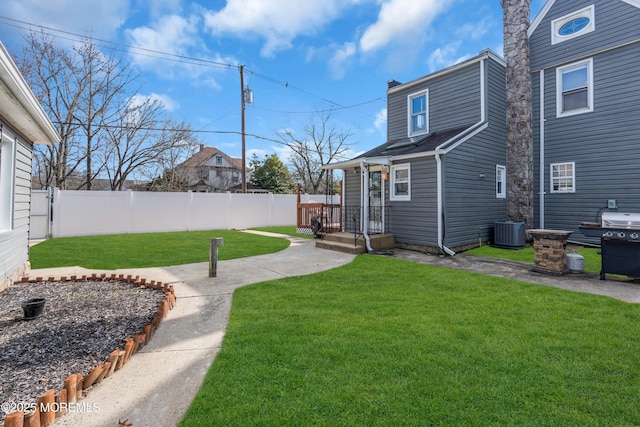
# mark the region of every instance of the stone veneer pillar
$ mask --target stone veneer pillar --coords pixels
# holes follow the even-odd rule
[[[567,274],[570,271],[567,266],[565,253],[568,238],[573,231],[551,230],[535,229],[537,230],[528,230],[527,233],[533,238],[535,259],[535,265],[532,271],[548,274],[559,275]]]

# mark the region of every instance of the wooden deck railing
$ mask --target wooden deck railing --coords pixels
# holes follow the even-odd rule
[[[321,222],[321,233],[330,233],[342,231],[342,208],[341,203],[337,204],[317,203],[301,203],[300,190],[300,186],[298,186],[297,193],[297,232],[304,234],[313,234],[312,229],[312,218],[316,218]]]
[[[297,226],[298,230],[306,229],[311,230],[312,222],[312,218],[318,218],[322,226],[321,232],[326,233],[330,233],[337,232],[342,230],[342,210],[341,205],[337,204],[309,203],[301,203],[297,205]]]

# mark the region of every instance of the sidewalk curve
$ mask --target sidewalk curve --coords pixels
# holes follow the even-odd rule
[[[276,253],[232,260],[218,261],[217,277],[209,278],[208,262],[168,267],[116,270],[117,273],[131,274],[174,285],[178,303],[162,322],[149,344],[135,354],[123,368],[91,390],[82,401],[84,408],[100,408],[92,412],[69,412],[56,421],[55,426],[80,427],[114,427],[122,420],[127,420],[134,427],[151,427],[174,426],[180,421],[200,386],[204,377],[221,346],[226,329],[234,290],[239,287],[264,281],[316,273],[341,266],[354,260],[354,255],[315,248],[314,240],[267,233],[260,233],[290,239],[292,244],[286,249]],[[73,267],[32,270],[31,277],[67,276],[106,272]]]

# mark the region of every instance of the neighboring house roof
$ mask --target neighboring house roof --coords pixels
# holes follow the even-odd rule
[[[234,169],[241,170],[242,168],[242,159],[238,158],[234,158],[229,156],[215,147],[206,147],[202,146],[199,152],[198,152],[181,164],[180,167],[189,168],[196,168],[217,155],[220,155],[226,158],[232,165]]]
[[[45,144],[50,144],[60,141],[60,136],[16,66],[3,44],[0,41],[0,118],[14,129],[19,132],[32,143]]]

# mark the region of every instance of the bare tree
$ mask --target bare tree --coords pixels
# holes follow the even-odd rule
[[[163,142],[158,145],[165,147],[156,154],[155,162],[150,162],[143,168],[138,171],[150,181],[150,185],[146,187],[150,191],[186,191],[188,186],[189,179],[182,168],[177,168],[185,159],[191,157],[198,149],[200,142],[195,136],[189,125],[184,122],[177,123],[171,120],[164,122],[164,126],[161,131],[157,134],[156,138]]]
[[[80,101],[80,94],[73,85],[72,74],[79,72],[72,56],[63,49],[55,45],[52,38],[42,34],[31,33],[26,39],[27,43],[21,59],[18,63],[25,78],[29,83],[34,93],[53,122],[56,126],[61,137],[60,143],[45,146],[39,145],[35,148],[35,164],[42,186],[55,186],[62,189],[67,189],[67,178],[74,173],[86,158],[79,140],[79,125],[74,119],[74,114]]]
[[[62,189],[71,188],[71,177],[75,178],[75,188],[91,189],[93,180],[106,168],[104,161],[95,165],[93,161],[105,159],[106,128],[120,125],[126,112],[120,107],[124,98],[133,96],[136,92],[131,87],[135,79],[128,64],[117,57],[104,55],[90,40],[68,49],[56,45],[53,38],[43,33],[32,32],[26,38],[27,42],[22,57],[18,62],[22,72],[61,135],[61,140],[58,144],[36,148],[34,164],[43,185],[52,185]],[[84,179],[79,178],[84,166]]]
[[[507,169],[508,173],[507,188],[507,216],[512,221],[524,221],[526,228],[531,228],[533,224],[533,148],[532,115],[532,92],[530,76],[529,49],[527,33],[530,23],[530,0],[502,0],[504,27],[504,53],[507,64],[506,75],[507,97],[506,101],[507,113]]]
[[[135,79],[128,64],[113,55],[107,57],[89,40],[74,49],[79,62],[79,72],[74,74],[76,89],[80,95],[80,101],[73,113],[73,117],[83,131],[86,152],[86,189],[91,191],[93,179],[99,175],[106,163],[94,165],[93,161],[102,146],[100,138],[104,136],[103,132],[111,126],[118,126],[127,119],[128,110],[119,108],[122,97],[127,96],[131,86]]]
[[[317,119],[312,118],[302,130],[302,136],[298,136],[291,130],[276,131],[283,144],[289,148],[292,153],[289,159],[294,179],[301,184],[303,191],[313,194],[321,194],[325,192],[322,187],[327,178],[327,171],[321,166],[342,158],[352,145],[348,139],[354,134],[349,130],[344,130],[331,123],[333,112],[319,113]]]

